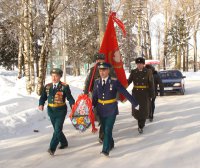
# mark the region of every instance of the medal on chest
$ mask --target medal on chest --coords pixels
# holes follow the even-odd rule
[[[112,84],[110,84],[110,91],[112,91]]]

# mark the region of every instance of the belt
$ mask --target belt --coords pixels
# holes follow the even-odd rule
[[[98,103],[100,103],[104,105],[105,104],[110,104],[116,102],[116,99],[103,100],[99,99],[98,98]]]
[[[62,103],[58,104],[48,104],[49,107],[60,107],[66,105],[65,103]]]
[[[138,89],[142,89],[149,88],[149,86],[144,86],[146,85],[136,86],[138,85],[134,86],[134,88]]]

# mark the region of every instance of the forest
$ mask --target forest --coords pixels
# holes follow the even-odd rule
[[[92,63],[94,54],[98,52],[104,35],[109,14],[112,11],[116,12],[119,19],[124,23],[126,31],[126,38],[116,25],[116,28],[120,51],[122,56],[125,67],[130,71],[132,61],[141,56],[147,59],[155,59],[160,61],[160,69],[166,69],[171,68],[183,71],[187,71],[191,70],[195,72],[200,69],[200,57],[198,51],[198,47],[200,12],[200,0],[8,0],[0,0],[0,65],[8,70],[18,68],[18,78],[26,77],[26,89],[29,94],[35,91],[40,95],[47,74],[52,67],[64,68],[64,76],[66,73],[66,67],[70,67],[72,75],[77,76]]]

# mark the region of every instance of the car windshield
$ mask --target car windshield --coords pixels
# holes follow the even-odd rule
[[[182,76],[181,72],[177,71],[163,71],[165,72],[160,72],[159,74],[162,80],[163,79],[173,79],[182,78]]]

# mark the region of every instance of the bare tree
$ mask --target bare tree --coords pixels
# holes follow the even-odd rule
[[[105,24],[105,9],[104,0],[98,0],[98,16],[99,30],[99,44],[101,45],[102,40],[104,35],[106,25]]]
[[[122,21],[123,21],[126,28],[126,38],[119,40],[119,44],[121,45],[123,55],[124,55],[125,64],[129,69],[129,73],[131,70],[131,62],[136,58],[136,54],[135,50],[137,45],[137,39],[136,35],[133,31],[133,27],[136,26],[136,18],[135,5],[132,0],[128,0],[124,2],[123,13]],[[123,45],[121,44],[120,43],[121,40],[123,43]],[[121,33],[116,33],[119,34]]]
[[[23,7],[20,2],[19,6],[22,6],[19,8],[19,12],[21,17],[18,19],[20,20],[19,25],[19,45],[18,60],[18,78],[20,79],[22,77],[22,73],[23,59],[23,31],[24,29],[22,24],[23,20],[22,22],[23,10],[24,12]]]
[[[35,89],[35,74],[34,65],[33,46],[33,1],[31,0],[22,0],[21,5],[22,3],[22,7],[23,8],[19,9],[23,15],[19,18],[19,30],[20,34],[19,41],[19,54],[18,52],[19,66],[18,64],[19,70],[18,77],[20,78],[22,74],[22,66],[24,66],[26,81],[26,88],[28,93],[31,94]],[[22,57],[24,61],[24,65],[22,65]]]
[[[198,71],[197,70],[197,33],[199,28],[200,18],[200,14],[197,15],[192,17],[193,32],[193,36],[194,52],[194,72]],[[196,14],[194,13],[199,12],[199,8],[200,4],[199,0],[198,2],[193,0],[192,3],[192,10],[193,12],[191,13]]]
[[[23,45],[24,43],[24,51],[23,49],[24,61],[25,72],[26,82],[26,88],[28,93],[31,94],[32,90],[31,88],[30,73],[30,44],[29,39],[30,41],[29,37],[30,33],[29,35],[29,5],[28,7],[29,3],[29,0],[22,0],[23,8],[24,12],[22,13],[24,14],[23,17],[23,25],[25,28],[23,32],[24,41]]]
[[[148,54],[146,55],[148,59],[153,59],[152,53],[151,34],[151,23],[152,19],[155,15],[159,13],[159,7],[160,3],[154,0],[146,0],[145,4],[144,2],[145,19],[145,26],[143,31],[144,31],[146,38],[146,43],[144,43],[144,47],[146,51],[144,51]]]
[[[177,39],[175,44],[173,44],[174,51],[178,51],[175,57],[176,68],[181,69],[181,64],[183,68],[183,71],[188,70],[189,49],[191,45],[192,46],[193,50],[193,60],[194,64],[193,65],[194,71],[197,71],[197,65],[196,67],[197,61],[197,33],[199,29],[199,16],[200,18],[199,5],[200,4],[199,0],[193,1],[195,0],[178,0],[177,4],[174,6],[176,7],[175,11],[176,13],[174,19],[170,22],[175,25],[176,29],[177,28],[176,38],[179,38]],[[192,36],[193,41],[192,44],[189,41]]]
[[[42,90],[42,88],[44,84],[46,75],[46,71],[48,56],[49,52],[51,49],[52,32],[53,28],[54,21],[55,19],[58,15],[60,11],[58,11],[61,0],[46,0],[46,16],[45,25],[44,38],[43,38],[41,50],[39,62],[39,72],[37,88],[37,94],[40,95]]]
[[[163,69],[165,70],[166,69],[166,65],[167,51],[168,46],[167,45],[168,30],[168,10],[167,9],[169,5],[169,0],[165,0],[165,9],[164,7],[165,13],[165,21],[164,36],[164,49],[163,64]]]

